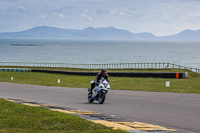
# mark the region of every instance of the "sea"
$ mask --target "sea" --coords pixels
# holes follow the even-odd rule
[[[135,40],[79,40],[57,39],[0,39],[0,62],[26,62],[49,63],[59,63],[82,64],[100,64],[123,63],[164,63],[172,63],[183,66],[196,68],[200,68],[200,41],[163,41]]]

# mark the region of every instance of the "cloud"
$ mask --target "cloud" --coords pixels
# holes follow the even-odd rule
[[[109,11],[109,14],[113,15],[111,14],[116,14],[116,12],[114,11]]]
[[[66,16],[60,13],[57,15],[61,18],[65,18]]]
[[[90,21],[94,20],[93,19],[93,18],[84,13],[81,13],[80,16]]]
[[[54,16],[58,16],[60,18],[66,18],[66,15],[65,15],[61,13],[53,13]]]
[[[119,15],[124,16],[126,16],[126,13],[120,11],[119,14]]]
[[[40,14],[42,15],[37,16],[40,18],[45,19],[46,17],[47,16]]]
[[[17,10],[22,12],[26,12],[27,10],[25,7],[21,6],[17,6]]]

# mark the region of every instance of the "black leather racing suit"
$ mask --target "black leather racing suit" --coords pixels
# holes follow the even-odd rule
[[[106,76],[102,76],[102,74],[100,73],[98,73],[95,78],[94,81],[95,82],[91,84],[91,94],[93,89],[94,89],[95,85],[98,85],[99,83],[99,79],[100,81],[101,77],[105,79],[109,82],[108,75],[106,73]]]

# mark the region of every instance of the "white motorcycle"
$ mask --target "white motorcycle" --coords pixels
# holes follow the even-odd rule
[[[96,100],[100,103],[98,104],[103,104],[105,100],[106,96],[107,93],[110,88],[110,86],[107,80],[100,80],[100,81],[99,85],[95,85],[95,87],[92,91],[92,95],[91,93],[91,89],[89,87],[88,90],[88,100],[91,104],[94,100]],[[94,81],[90,81],[91,84],[95,82]]]

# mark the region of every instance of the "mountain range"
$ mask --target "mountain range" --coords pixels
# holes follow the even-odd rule
[[[150,33],[145,32],[141,33],[133,33],[129,31],[121,29],[117,29],[113,27],[98,28],[88,27],[84,29],[80,30],[76,29],[63,29],[54,27],[44,26],[39,26],[24,31],[16,32],[10,32],[0,33],[0,38],[40,38],[65,39],[101,39],[105,40],[112,39],[125,40],[123,39],[134,40],[200,40],[200,30],[195,30],[197,31],[191,30],[185,30],[177,34],[168,36],[162,36],[158,37]]]

